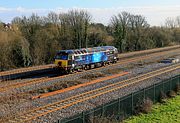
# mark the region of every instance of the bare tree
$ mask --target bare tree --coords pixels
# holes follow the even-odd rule
[[[171,19],[170,17],[166,19],[165,23],[166,27],[171,28],[175,28],[176,26],[176,22],[172,17]]]
[[[59,20],[60,22],[58,14],[54,13],[56,12],[51,12],[47,15],[47,19],[49,23],[55,24],[59,24]]]
[[[130,26],[132,33],[134,41],[134,49],[136,50],[140,50],[141,48],[141,42],[146,30],[149,28],[149,24],[147,22],[145,17],[141,15],[130,15]]]
[[[70,11],[66,14],[61,14],[60,17],[60,21],[63,32],[65,32],[68,30],[68,33],[71,32],[73,36],[73,43],[75,47],[73,48],[77,48],[86,47],[87,45],[87,29],[91,19],[91,15],[88,12],[84,11],[72,10]],[[62,33],[64,34],[66,33]]]
[[[176,21],[177,27],[179,27],[180,29],[180,16],[178,16],[176,17]]]
[[[111,25],[113,29],[113,33],[115,38],[115,43],[118,48],[120,51],[121,52],[123,52],[123,44],[127,43],[126,42],[126,38],[128,27],[130,20],[130,13],[126,12],[123,12],[117,15],[118,16],[113,16],[111,19]]]

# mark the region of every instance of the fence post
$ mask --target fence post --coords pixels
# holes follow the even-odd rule
[[[155,98],[156,96],[156,92],[155,87],[156,87],[154,82],[153,87],[154,92],[153,95],[154,93],[153,97],[153,101],[156,102]]]
[[[82,113],[82,117],[83,123],[85,123],[85,119],[84,110]]]
[[[145,94],[145,90],[146,90],[144,87],[143,91],[144,95],[143,93],[144,100],[146,98]]]
[[[163,94],[164,92],[164,82],[165,84],[164,79],[162,83],[163,85]]]
[[[173,90],[172,85],[172,80],[173,82],[172,76],[171,74],[170,81],[170,91]]]
[[[120,115],[120,98],[118,98],[118,115]]]
[[[131,95],[131,107],[132,105],[131,110],[131,116],[133,114],[133,110],[134,108],[133,103],[134,105],[133,100],[134,91]]]
[[[105,113],[104,107],[104,103],[102,106],[102,117],[104,117],[104,111]]]

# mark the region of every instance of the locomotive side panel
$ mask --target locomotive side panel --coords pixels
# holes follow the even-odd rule
[[[106,52],[96,52],[92,54],[87,54],[83,55],[75,56],[75,65],[85,65],[97,63],[104,62],[108,60],[108,56],[107,56]]]

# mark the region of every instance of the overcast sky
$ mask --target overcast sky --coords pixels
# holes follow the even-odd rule
[[[168,16],[173,18],[177,16],[180,16],[180,0],[0,0],[0,20],[7,23],[11,21],[14,17],[19,16],[21,17],[22,15],[29,16],[33,13],[36,13],[43,16],[48,14],[48,12],[53,11],[57,13],[63,12],[67,12],[68,10],[75,9],[80,9],[87,10],[92,16],[92,22],[99,22],[107,25],[110,21],[111,16],[121,12],[126,11],[135,14],[140,14],[145,16],[150,24],[153,26],[154,25],[163,25],[165,20]]]

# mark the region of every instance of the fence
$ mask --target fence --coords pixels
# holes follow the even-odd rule
[[[119,121],[124,119],[134,114],[135,108],[142,100],[147,98],[151,99],[154,103],[160,100],[160,93],[167,93],[171,90],[174,90],[178,83],[179,85],[180,83],[180,75],[179,75],[169,79],[153,85],[149,87],[143,89],[137,92],[135,92],[129,95],[118,99],[111,102],[107,104],[105,104],[89,111],[83,112],[72,117],[61,120],[61,122],[59,119],[58,123],[101,123],[100,119],[102,118],[111,119],[111,120],[114,119],[115,121]]]

